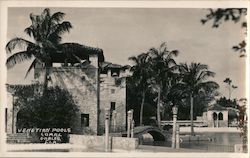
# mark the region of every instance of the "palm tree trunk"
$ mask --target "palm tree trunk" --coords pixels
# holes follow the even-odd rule
[[[229,82],[229,101],[231,98],[231,84]]]
[[[52,66],[52,63],[50,62],[45,62],[45,68],[44,81],[43,88],[43,92],[47,90],[48,86],[49,71]]]
[[[158,127],[161,128],[161,121],[160,108],[160,99],[161,93],[161,89],[159,86],[158,90],[158,94],[157,105],[157,117]]]
[[[140,111],[140,126],[142,126],[143,122],[143,112],[145,97],[145,93],[143,90],[142,95],[142,99]]]
[[[44,81],[43,88],[43,92],[46,91],[48,85],[48,81],[49,69],[48,67],[45,67]]]
[[[193,122],[193,97],[194,96],[190,95],[190,106],[191,104],[190,110],[190,114],[191,128],[191,135],[194,135],[194,131]]]

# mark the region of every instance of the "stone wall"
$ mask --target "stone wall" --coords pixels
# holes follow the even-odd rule
[[[87,130],[96,135],[98,131],[98,109],[99,104],[98,99],[98,88],[99,84],[98,75],[98,67],[97,63],[94,59],[89,66],[81,67],[70,66],[64,67],[54,67],[50,68],[50,72],[48,86],[58,86],[68,91],[72,95],[73,99],[78,107],[79,111],[72,123],[72,133],[84,133],[84,130],[88,129]],[[45,70],[36,68],[36,78],[41,84],[44,80],[44,76]],[[83,127],[81,121],[81,114],[87,114],[89,117],[89,127]]]
[[[70,134],[69,144],[70,143],[76,145],[82,145],[88,147],[86,148],[91,148],[95,147],[96,148],[100,148],[104,149],[105,147],[105,136],[94,136],[82,135],[78,135]],[[111,139],[111,149],[115,149],[130,150],[135,150],[139,145],[138,139],[136,138],[118,137],[110,137]]]
[[[105,108],[111,108],[111,102],[115,102],[116,120],[112,114],[110,125],[111,123],[111,130],[114,129],[112,125],[116,124],[116,130],[121,131],[125,130],[126,124],[126,86],[125,71],[120,73],[119,76],[112,76],[109,69],[108,74],[99,74],[98,59],[96,55],[89,56],[90,64],[85,66],[81,65],[77,66],[53,67],[49,68],[48,86],[58,86],[68,91],[72,96],[75,103],[78,107],[79,111],[75,117],[72,123],[72,132],[76,134],[86,134],[86,130],[88,134],[100,134],[104,133],[104,112]],[[38,64],[35,68],[34,73],[34,77],[35,81],[42,84],[44,81],[45,73],[45,69],[41,67],[43,66]],[[8,129],[9,133],[12,133],[12,107],[11,103],[8,107]],[[81,118],[81,114],[88,115],[89,117],[89,127],[82,126]],[[16,115],[19,109],[16,109],[14,115],[15,123],[16,121]],[[11,97],[8,101],[12,102]]]
[[[13,96],[9,93],[7,93],[7,133],[13,133],[12,128],[13,119],[12,121],[13,118]]]
[[[125,130],[126,124],[126,79],[124,78],[114,77],[109,73],[107,74],[101,74],[100,79],[101,82],[100,87],[100,132],[103,133],[104,131],[104,124],[105,108],[107,108],[111,109],[111,102],[115,103],[116,118],[114,115],[111,115],[111,122],[110,122],[112,132],[116,127],[116,131],[120,131]],[[115,123],[115,128],[114,126]]]
[[[228,121],[226,121],[218,120],[218,127],[228,127]],[[209,128],[210,127],[216,127],[217,125],[216,119],[215,121],[208,121],[207,123]]]
[[[120,137],[112,137],[112,143],[111,148],[114,149],[132,150],[133,150],[137,149],[139,145],[139,141],[138,138],[134,138]]]

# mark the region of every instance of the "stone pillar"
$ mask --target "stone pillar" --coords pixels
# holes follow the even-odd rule
[[[176,130],[177,116],[178,108],[175,106],[174,105],[172,109],[173,111],[173,125],[172,140],[172,148],[176,148]]]
[[[107,71],[107,76],[110,77],[111,77],[111,70],[109,68]]]
[[[180,129],[178,124],[177,123],[176,130],[176,149],[179,149],[180,147]]]
[[[110,110],[111,109],[107,108],[105,110],[105,151],[108,152],[109,150],[109,126],[110,114]]]
[[[15,108],[15,102],[16,98],[13,93],[13,98],[12,102],[13,100],[12,107],[12,133],[16,133],[17,119],[17,110]]]
[[[116,132],[116,119],[117,113],[115,109],[113,112],[113,116],[112,114],[113,118],[113,132]]]
[[[132,124],[131,127],[132,125],[131,130],[131,138],[135,137],[134,136],[134,124],[135,124],[134,120],[132,120]]]
[[[219,126],[219,113],[217,112],[216,127],[218,128]]]
[[[130,119],[131,127],[131,138],[135,137],[134,136],[134,122],[133,115],[134,111],[135,110],[131,109],[131,119],[130,117],[131,121]]]
[[[129,139],[130,136],[130,134],[131,132],[130,133],[131,125],[132,111],[130,110],[126,113],[128,113],[127,120],[127,136]]]

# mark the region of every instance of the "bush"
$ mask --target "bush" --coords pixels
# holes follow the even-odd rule
[[[52,87],[54,88],[49,88],[41,95],[34,95],[32,98],[28,99],[24,102],[22,107],[18,115],[18,120],[17,124],[19,129],[22,128],[71,128],[71,125],[74,118],[78,110],[78,109],[72,98],[72,96],[66,91],[57,87]],[[63,136],[63,141],[67,141],[67,137],[64,133]]]

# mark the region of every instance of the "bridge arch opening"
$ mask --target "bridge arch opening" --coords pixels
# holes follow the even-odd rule
[[[148,133],[152,136],[154,141],[166,141],[165,136],[160,132],[154,130],[146,132]]]

